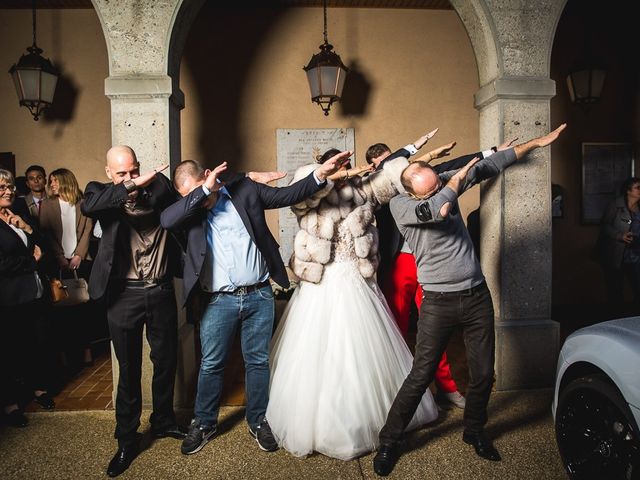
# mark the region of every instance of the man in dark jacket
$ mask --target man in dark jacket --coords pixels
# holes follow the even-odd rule
[[[119,446],[118,451],[109,464],[107,474],[113,477],[125,471],[139,452],[139,438],[137,433],[142,407],[141,376],[143,327],[145,327],[153,366],[152,394],[153,398],[153,411],[150,418],[151,428],[156,437],[171,437],[181,439],[186,436],[186,428],[177,425],[173,408],[174,385],[177,360],[177,309],[172,281],[179,257],[179,247],[169,233],[160,226],[160,212],[178,199],[168,179],[159,173],[169,165],[142,174],[134,151],[128,146],[115,146],[107,152],[106,174],[113,183],[90,182],[85,189],[85,200],[82,205],[82,214],[101,222],[102,236],[89,281],[90,296],[95,299],[104,298],[106,303],[108,324],[119,367],[119,377],[116,401],[116,426],[115,433]]]

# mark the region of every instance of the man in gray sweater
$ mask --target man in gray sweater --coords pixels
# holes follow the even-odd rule
[[[481,181],[495,176],[534,149],[546,146],[556,140],[567,124],[563,124],[551,133],[506,150],[494,154],[482,160],[475,158],[458,171],[438,174],[424,162],[417,162],[408,166],[402,173],[402,183],[408,193],[393,197],[390,204],[392,214],[408,245],[414,253],[418,269],[418,280],[423,290],[423,302],[419,314],[415,356],[412,368],[395,398],[379,436],[380,446],[374,461],[374,472],[385,477],[392,471],[399,456],[398,444],[433,376],[439,360],[454,329],[462,325],[467,354],[470,374],[465,407],[463,441],[473,446],[478,455],[488,460],[499,461],[501,457],[484,432],[487,416],[487,406],[494,377],[494,313],[491,296],[486,284],[468,232],[463,222],[458,205],[458,196]]]

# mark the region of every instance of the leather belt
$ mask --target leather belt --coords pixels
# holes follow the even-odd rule
[[[238,296],[247,294],[265,287],[270,286],[270,282],[267,280],[257,284],[246,286],[239,287],[232,291],[223,291],[213,292],[216,294],[239,295]]]
[[[170,283],[166,280],[151,279],[147,280],[136,280],[126,279],[122,282],[125,288],[133,288],[144,289],[153,288],[165,284]]]
[[[477,292],[487,288],[486,282],[482,281],[481,283],[473,287],[467,289],[455,291],[447,292],[442,292],[426,290],[423,290],[424,294],[434,296],[448,297],[449,296],[468,296],[472,295]]]

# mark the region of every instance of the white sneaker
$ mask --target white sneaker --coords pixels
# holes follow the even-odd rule
[[[464,396],[458,391],[450,392],[445,392],[438,390],[436,397],[436,400],[440,402],[445,402],[451,404],[460,409],[464,409],[466,405],[466,401]]]

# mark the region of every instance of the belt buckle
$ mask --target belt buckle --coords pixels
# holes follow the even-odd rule
[[[242,287],[238,287],[234,293],[237,295],[246,295],[248,292],[248,287],[246,286],[240,286]]]

